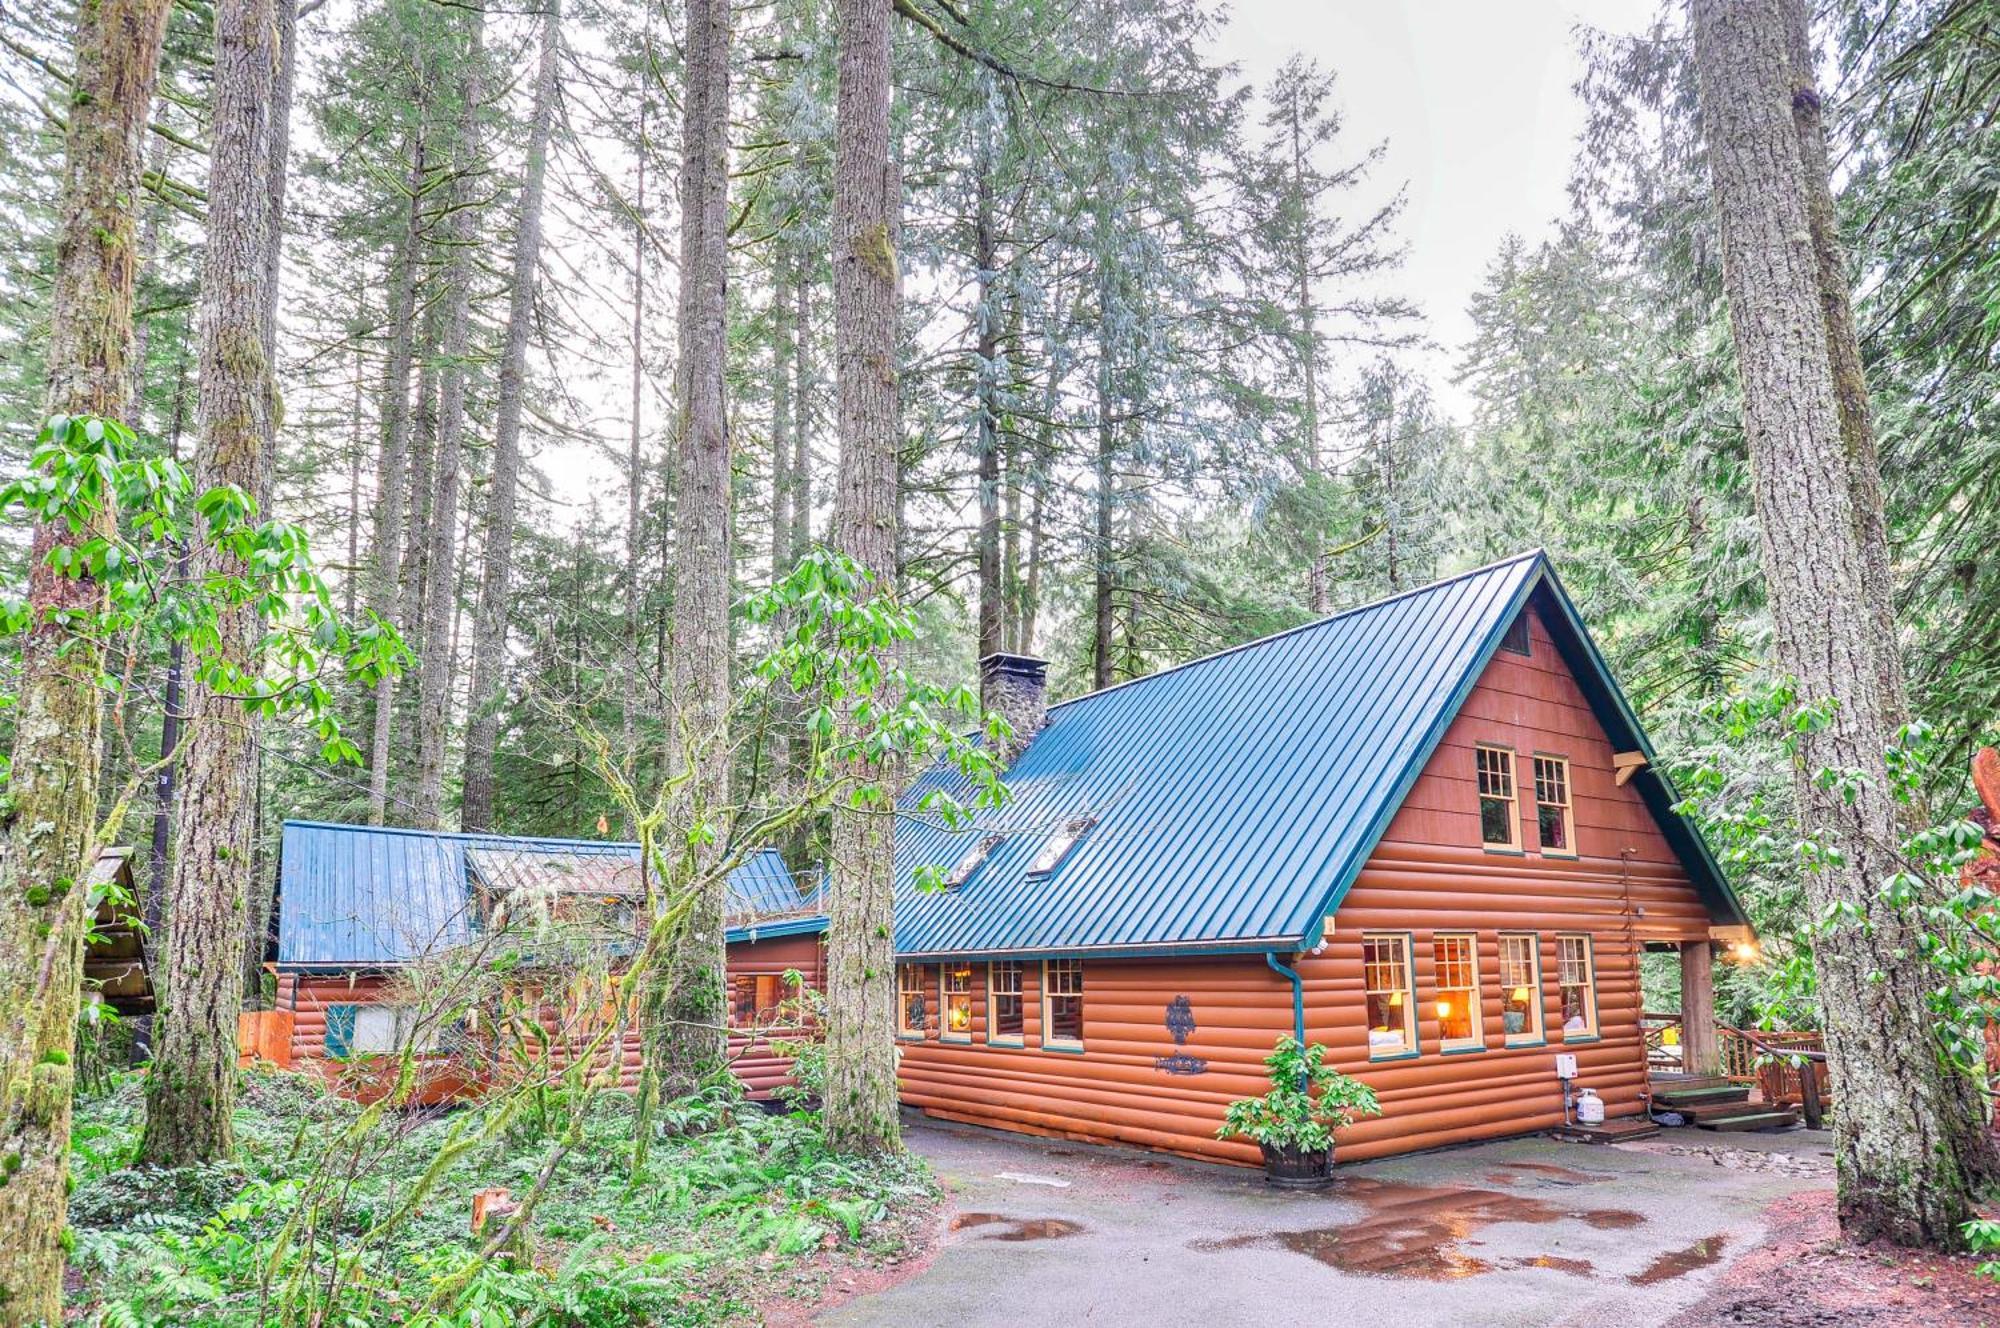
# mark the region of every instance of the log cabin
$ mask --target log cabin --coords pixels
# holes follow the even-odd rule
[[[1647,1113],[1648,1063],[1641,1029],[1640,952],[1680,951],[1689,1066],[1712,1062],[1711,946],[1750,941],[1747,916],[1656,763],[1646,736],[1546,556],[1537,551],[1049,707],[1044,705],[1045,663],[1014,654],[982,661],[983,693],[1015,728],[1006,802],[952,831],[918,810],[930,790],[959,788],[956,773],[934,769],[911,783],[898,824],[895,916],[900,1092],[905,1106],[944,1119],[1051,1136],[1143,1146],[1221,1162],[1256,1163],[1255,1147],[1214,1137],[1228,1102],[1266,1089],[1262,1060],[1282,1033],[1328,1046],[1329,1061],[1375,1088],[1384,1110],[1342,1132],[1340,1157],[1351,1160],[1564,1126],[1569,1089],[1594,1089],[1613,1120]],[[768,970],[826,920],[801,916],[777,928],[731,930],[731,971]]]
[[[406,978],[423,961],[475,944],[528,901],[567,917],[585,916],[609,942],[614,966],[621,943],[628,953],[639,928],[643,891],[637,844],[448,833],[287,820],[282,829],[273,935],[266,958],[277,982],[275,1009],[247,1021],[242,1038],[247,1056],[318,1069],[341,1088],[366,1099],[384,1090],[386,1080],[369,1069],[370,1058],[417,1043],[425,1068],[415,1101],[428,1105],[477,1093],[486,1078],[481,1059],[453,1029],[432,1026],[408,1000]],[[809,908],[779,853],[765,849],[730,873],[727,917],[732,924],[791,916]],[[786,1082],[787,1064],[770,1049],[771,1020],[752,1008],[730,1042],[734,1064],[757,1097],[769,1097]],[[534,1017],[559,1039],[552,1056],[558,1067],[569,1062],[561,1037],[574,1039],[593,1027],[573,1000],[561,992],[540,994]],[[616,1052],[624,1087],[636,1086],[641,1059],[640,1034],[632,1030]],[[822,975],[809,962],[801,975],[818,985]]]

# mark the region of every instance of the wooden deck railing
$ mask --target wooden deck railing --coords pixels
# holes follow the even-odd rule
[[[1831,1095],[1822,1033],[1812,1030],[1747,1030],[1718,1024],[1716,1028],[1720,1075],[1729,1082],[1757,1088],[1763,1100],[1774,1105],[1800,1105],[1809,1125],[1817,1127]],[[1646,1012],[1641,1015],[1642,1034],[1647,1051],[1649,1070],[1666,1072],[1683,1070],[1683,1019],[1678,1013]]]

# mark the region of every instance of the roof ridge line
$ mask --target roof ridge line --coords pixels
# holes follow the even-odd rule
[[[1047,708],[1052,711],[1172,674],[1237,653],[1327,625],[1345,618],[1387,606],[1400,600],[1427,593],[1460,581],[1494,572],[1501,568],[1531,559],[1546,558],[1545,547],[1537,546],[1532,549],[1403,591],[1398,592],[1245,642],[1230,646],[1052,704]]]
[[[641,846],[637,841],[604,841],[562,837],[510,835],[497,832],[476,832],[420,829],[414,827],[365,825],[298,818],[284,818],[280,828],[291,827],[373,834],[386,834],[461,842],[476,845],[485,843],[525,848],[540,847],[572,847],[608,850],[638,850]],[[765,854],[783,854],[776,846],[766,844],[747,855],[742,866]]]

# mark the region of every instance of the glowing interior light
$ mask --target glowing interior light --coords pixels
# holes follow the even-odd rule
[[[1450,1017],[1451,1012],[1451,1005],[1449,1001],[1444,999],[1439,999],[1436,1004],[1436,1011],[1439,1018],[1441,1019]]]
[[[1512,994],[1512,1000],[1517,1004],[1526,1005],[1531,1001],[1532,997],[1531,989],[1525,985],[1515,988]]]
[[[1403,1004],[1403,994],[1400,990],[1391,994],[1389,998],[1389,1005],[1393,1008],[1400,1008]]]

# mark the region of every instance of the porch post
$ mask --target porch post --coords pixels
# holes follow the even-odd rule
[[[1721,1072],[1714,1013],[1713,972],[1713,952],[1708,939],[1684,942],[1680,945],[1683,1068],[1687,1073],[1709,1075]]]

